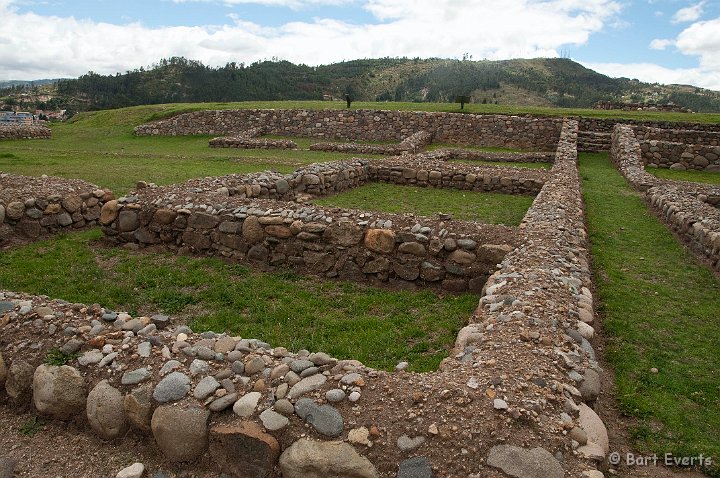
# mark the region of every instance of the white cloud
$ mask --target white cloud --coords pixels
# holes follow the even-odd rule
[[[673,17],[672,22],[675,23],[679,23],[692,22],[697,20],[703,15],[704,1],[697,4],[687,7],[681,9],[676,12]]]
[[[666,39],[655,39],[650,42],[649,48],[655,50],[664,50],[669,46],[673,45],[675,42],[674,40]]]
[[[428,57],[458,57],[467,52],[475,58],[504,59],[516,57],[558,56],[558,50],[569,45],[581,45],[612,21],[620,10],[620,4],[614,0],[439,0],[431,2],[420,0],[365,0],[363,6],[380,21],[360,25],[320,18],[312,22],[293,22],[272,29],[234,17],[234,24],[218,26],[174,27],[149,28],[138,23],[119,25],[17,12],[11,0],[0,0],[0,16],[4,20],[0,33],[0,79],[77,76],[91,70],[99,73],[110,74],[149,65],[162,58],[184,56],[214,66],[233,61],[246,63],[273,57],[314,65],[348,59],[389,56]],[[330,3],[343,0],[256,0],[256,3],[307,4],[313,2]],[[219,0],[223,2],[238,2],[250,0]]]
[[[231,6],[236,5],[252,4],[268,6],[275,6],[286,7],[294,9],[298,9],[309,6],[328,5],[341,5],[350,3],[354,0],[169,0],[176,4],[185,3],[208,3]]]
[[[705,69],[709,70],[720,71],[720,17],[713,20],[699,22],[692,25],[680,33],[676,41],[676,45],[679,50],[686,55],[696,55],[700,57],[700,66]]]
[[[687,84],[715,90],[720,90],[720,71],[711,71],[700,68],[675,69],[663,67],[655,64],[645,63],[634,63],[630,64],[612,63],[590,63],[582,62],[586,67],[615,78],[620,77],[632,78],[651,83],[670,84]]]

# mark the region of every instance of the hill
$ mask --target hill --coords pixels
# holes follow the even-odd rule
[[[57,81],[57,92],[75,110],[116,108],[135,105],[180,102],[228,102],[233,101],[342,99],[348,93],[354,101],[453,102],[458,95],[470,95],[474,103],[509,105],[588,108],[598,102],[675,104],[699,112],[720,112],[720,93],[690,86],[649,84],[626,78],[614,79],[591,70],[569,59],[523,59],[499,61],[473,61],[469,60],[388,58],[355,60],[314,67],[294,64],[287,61],[261,61],[249,65],[232,63],[214,69],[199,62],[182,58],[172,58],[161,61],[147,70],[143,68],[123,74],[101,75],[91,72],[77,79]]]

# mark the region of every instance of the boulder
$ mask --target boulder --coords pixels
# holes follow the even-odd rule
[[[405,460],[401,463],[397,474],[397,478],[434,478],[434,474],[430,463],[428,459],[424,457],[414,457]]]
[[[138,228],[139,224],[139,220],[138,215],[135,211],[131,210],[121,210],[117,217],[117,226],[119,232],[129,232],[133,231]],[[102,209],[101,211],[101,217],[102,215]]]
[[[323,236],[329,243],[347,247],[358,244],[363,239],[363,230],[352,222],[345,221],[334,223],[325,229]]]
[[[214,460],[220,467],[224,473],[237,478],[263,478],[271,476],[280,454],[280,445],[274,437],[264,432],[258,424],[248,421],[244,421],[237,425],[217,425],[210,430],[209,443],[209,451]]]
[[[85,409],[87,394],[84,379],[78,370],[66,365],[58,366],[42,364],[35,371],[32,384],[33,394],[33,401],[36,409],[42,414],[48,415],[61,420],[68,420]]]
[[[127,431],[128,427],[125,410],[123,404],[123,397],[121,392],[109,384],[106,380],[102,380],[92,389],[88,395],[86,405],[86,412],[89,424],[94,431],[102,438],[107,440],[111,440],[123,435]]]
[[[23,402],[30,397],[32,389],[32,383],[34,371],[34,367],[25,361],[19,360],[14,360],[11,364],[7,371],[7,375],[5,381],[5,389],[8,396],[17,402]]]
[[[162,405],[154,411],[151,422],[151,430],[158,446],[168,460],[172,462],[186,462],[195,460],[202,455],[208,444],[208,422],[211,412],[198,408],[179,408],[169,405]]]
[[[507,445],[497,445],[491,449],[487,459],[488,465],[500,469],[510,476],[517,478],[535,478],[539,477],[548,478],[562,478],[565,476],[564,471],[561,465],[553,455],[543,448],[538,448],[528,449]]]
[[[152,401],[153,385],[149,383],[133,390],[124,397],[123,405],[128,423],[136,429],[146,432],[152,431],[150,425],[152,414]]]
[[[333,477],[354,478],[379,478],[378,472],[369,460],[359,455],[351,445],[341,442],[324,442],[302,439],[294,443],[281,454],[279,463],[283,478],[329,478]]]
[[[392,230],[382,229],[370,229],[365,233],[364,246],[374,252],[383,253],[390,253],[393,251],[395,244],[395,234]]]
[[[119,204],[117,200],[112,200],[105,203],[102,207],[99,220],[101,224],[106,226],[111,224],[118,216],[119,208]]]
[[[597,414],[589,407],[586,404],[582,403],[578,405],[580,410],[579,417],[579,425],[587,434],[587,438],[588,444],[594,443],[598,445],[603,451],[606,456],[609,451],[609,440],[607,430],[604,424]]]
[[[252,244],[258,243],[264,239],[264,231],[258,220],[257,216],[249,216],[243,221],[242,228],[242,234],[243,238],[247,243]]]

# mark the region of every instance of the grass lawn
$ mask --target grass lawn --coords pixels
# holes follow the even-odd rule
[[[519,225],[535,197],[485,192],[463,191],[405,186],[383,183],[370,183],[346,192],[314,201],[318,205],[395,213],[412,213],[422,216],[432,216],[438,213],[451,214],[454,219],[494,224]]]
[[[680,245],[666,227],[648,211],[642,198],[631,189],[610,163],[607,154],[581,153],[580,163],[597,286],[602,327],[607,339],[606,356],[616,371],[618,399],[624,413],[638,419],[638,425],[632,432],[640,451],[659,454],[670,453],[677,457],[705,455],[720,459],[720,352],[720,281],[705,267],[699,264],[693,254]],[[720,476],[718,465],[709,473]],[[657,368],[659,373],[651,373],[651,368]]]
[[[646,171],[660,178],[673,180],[694,182],[712,184],[720,184],[720,172],[712,172],[689,170],[684,171],[674,170],[667,168],[663,168],[645,167]]]
[[[132,134],[133,127],[147,121],[156,107],[138,107],[81,114],[69,122],[53,125],[53,138],[48,140],[16,140],[0,142],[0,171],[35,176],[44,174],[70,178],[79,178],[112,190],[118,195],[126,194],[140,179],[160,185],[173,184],[197,177],[214,176],[236,173],[241,174],[272,169],[286,174],[311,163],[372,156],[346,153],[254,149],[210,148],[207,143],[212,136],[138,137]]]
[[[2,253],[0,257],[0,288],[65,299],[72,302],[99,303],[109,308],[142,314],[165,313],[184,318],[195,331],[226,331],[248,338],[255,338],[296,351],[304,348],[313,351],[324,351],[338,358],[353,358],[373,367],[391,370],[400,360],[407,360],[415,371],[434,371],[453,343],[457,333],[474,311],[478,298],[470,294],[440,298],[430,292],[390,291],[357,284],[302,276],[290,271],[271,273],[254,272],[242,265],[226,263],[216,258],[195,258],[165,254],[135,253],[123,249],[102,247],[97,241],[102,235],[99,229],[60,236]]]

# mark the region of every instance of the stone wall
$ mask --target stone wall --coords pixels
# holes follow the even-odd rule
[[[634,132],[636,137],[641,143],[655,140],[656,141],[703,145],[706,146],[720,146],[720,127],[717,127],[713,130],[703,130],[697,129],[700,125],[694,124],[692,129],[681,129],[659,128],[644,126],[638,126],[634,127]]]
[[[660,219],[679,235],[681,239],[703,258],[707,260],[713,270],[720,271],[720,212],[717,207],[720,202],[720,187],[687,182],[662,180],[646,172],[642,162],[640,145],[632,129],[627,126],[617,125],[613,134],[613,147],[611,151],[611,158],[622,174],[635,189],[645,192],[645,198],[649,205],[658,212]]]
[[[219,137],[214,138],[209,141],[209,146],[215,148],[230,148],[253,149],[297,149],[297,144],[290,140],[280,140],[264,138],[259,137],[264,133],[263,128],[252,128],[252,129],[229,136]]]
[[[720,209],[698,199],[681,190],[663,187],[653,187],[646,192],[646,200],[659,214],[666,224],[682,238],[698,254],[708,260],[710,265],[716,272],[720,272]],[[720,199],[720,187],[716,195]]]
[[[612,133],[616,124],[628,125],[634,128],[648,128],[664,130],[690,130],[698,132],[706,132],[712,135],[720,132],[720,124],[715,123],[705,124],[707,123],[680,122],[676,122],[645,120],[635,120],[619,118],[576,118],[579,123],[579,132],[587,131]]]
[[[34,239],[46,234],[52,234],[65,230],[79,229],[97,224],[102,206],[113,197],[112,193],[80,180],[70,180],[44,176],[40,178],[12,175],[0,172],[0,244],[16,234],[22,237]]]
[[[269,266],[290,266],[329,277],[376,282],[405,281],[455,292],[470,290],[479,291],[493,268],[515,244],[516,228],[468,223],[459,221],[326,208],[288,202],[305,194],[324,195],[353,188],[372,180],[421,186],[528,193],[539,192],[548,173],[543,171],[513,171],[501,168],[492,169],[483,175],[483,168],[464,167],[444,169],[444,163],[436,163],[437,169],[417,169],[427,163],[354,161],[323,163],[304,168],[286,176],[269,173],[193,180],[179,186],[139,190],[134,194],[106,204],[102,211],[100,221],[107,236],[117,243],[132,243],[144,246],[159,245],[178,253],[214,254],[239,260],[260,262]]]
[[[477,150],[458,148],[442,148],[424,153],[424,156],[430,159],[435,160],[449,161],[454,160],[472,161],[493,162],[543,163],[552,163],[555,157],[555,153],[532,152],[528,153],[510,152],[489,152]]]
[[[428,154],[421,154],[404,161],[389,162],[383,161],[371,162],[369,167],[370,179],[378,181],[404,185],[477,191],[491,191],[509,194],[537,194],[543,186],[548,175],[547,171],[534,169],[504,168],[491,166],[483,167],[460,164],[445,163],[428,159]]]
[[[137,135],[225,135],[259,127],[268,134],[290,136],[364,141],[401,141],[405,138],[421,131],[430,132],[436,142],[554,151],[558,139],[562,121],[555,118],[536,118],[525,116],[484,115],[451,113],[372,110],[248,110],[204,111],[188,113],[134,128]]]
[[[568,434],[573,437],[578,429],[591,430],[573,452],[579,457],[602,461],[609,451],[607,430],[598,416],[585,402],[592,405],[600,393],[600,369],[592,342],[594,335],[594,319],[588,236],[585,226],[580,177],[577,166],[577,121],[568,120],[564,126],[550,178],[526,215],[520,227],[524,236],[521,245],[507,255],[497,270],[488,280],[477,310],[469,325],[461,330],[456,341],[455,354],[462,361],[473,362],[490,354],[494,342],[503,341],[527,344],[527,348],[519,346],[509,362],[533,364],[531,373],[540,376],[572,377],[572,381],[558,385],[566,392],[560,404],[569,420],[567,426]],[[556,333],[564,334],[563,348],[554,347]],[[531,401],[515,405],[525,410],[532,410],[535,405]],[[493,367],[510,365],[499,360]],[[533,379],[535,383],[544,384],[545,380]],[[577,418],[577,429],[572,424]]]
[[[642,158],[645,165],[667,168],[678,170],[694,170],[714,172],[720,172],[720,146],[710,146],[702,144],[690,144],[675,142],[652,140],[639,142],[642,153]]]
[[[365,154],[373,154],[394,155],[419,153],[427,146],[432,143],[432,134],[426,131],[419,131],[402,140],[400,143],[389,145],[376,145],[345,143],[315,143],[310,146],[310,150],[317,151],[326,151]]]
[[[44,126],[19,124],[4,124],[0,126],[0,140],[21,139],[49,139],[52,135],[52,130]]]

